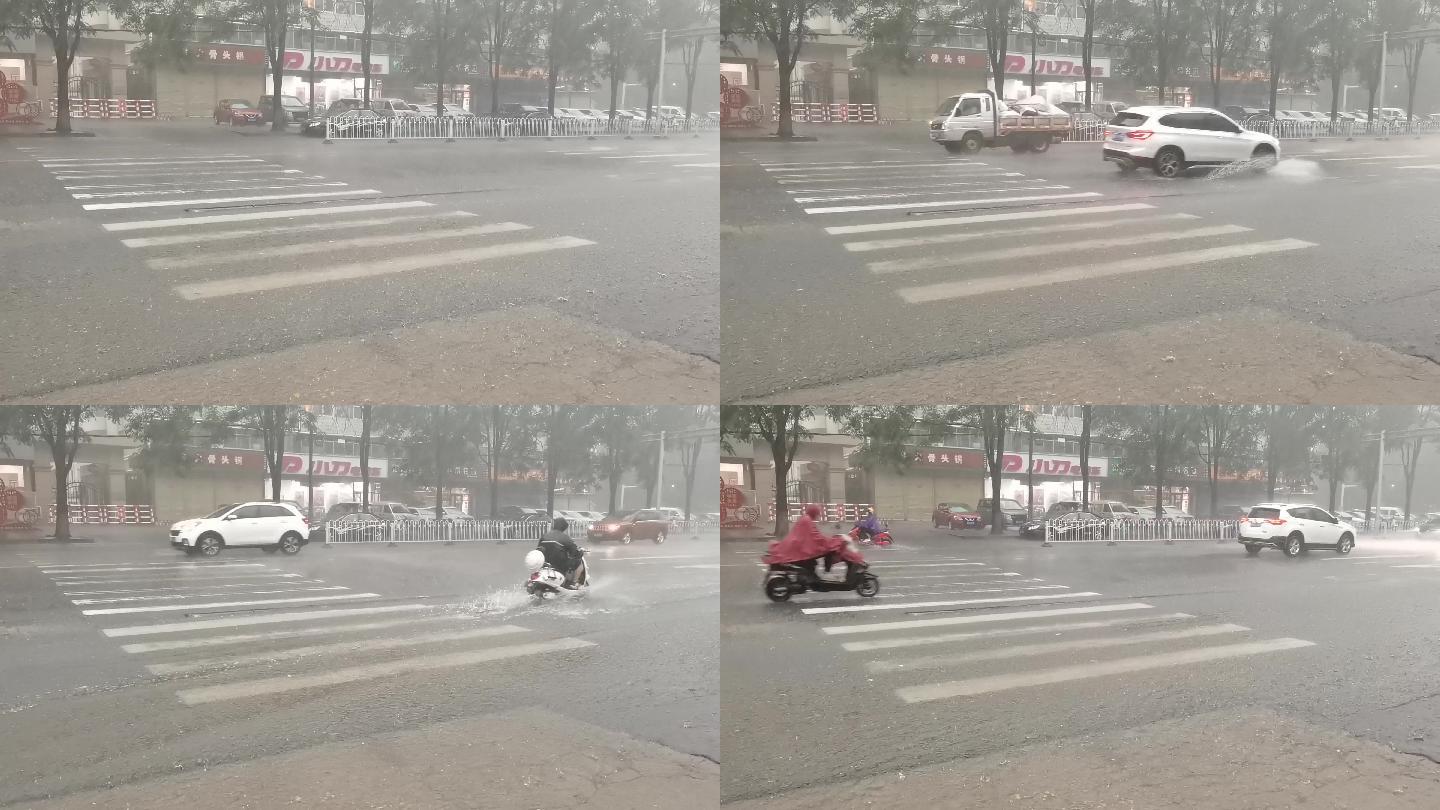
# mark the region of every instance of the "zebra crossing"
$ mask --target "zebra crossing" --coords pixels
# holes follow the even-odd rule
[[[1287,253],[1314,247],[1315,243],[1293,238],[1268,239],[1244,225],[1210,221],[1197,214],[1166,212],[1156,205],[1136,199],[1106,199],[1106,194],[1051,181],[1007,167],[969,158],[926,160],[901,158],[862,162],[762,162],[758,164],[804,214],[820,223],[828,237],[838,237],[843,250],[856,255],[870,275],[889,283],[892,293],[908,304],[937,303],[1179,269],[1197,270],[1225,261]]]
[[[825,642],[838,644],[857,668],[873,678],[883,678],[899,702],[917,704],[1064,685],[1099,678],[1118,678],[1152,671],[1203,666],[1211,662],[1304,649],[1315,645],[1306,639],[1265,637],[1250,627],[1184,612],[1167,611],[1142,600],[1111,598],[984,562],[949,556],[880,562],[871,569],[883,580],[879,595],[866,600],[851,594],[835,600],[807,600],[800,612],[814,619]]]
[[[157,158],[153,156],[64,157],[47,154],[38,146],[27,151],[87,213],[100,217],[103,231],[118,236],[122,245],[143,255],[147,267],[163,275],[173,294],[183,301],[207,301],[433,271],[473,272],[502,267],[508,271],[523,257],[592,247],[597,243],[575,235],[539,235],[529,223],[486,220],[472,212],[446,208],[424,199],[387,197],[381,189],[360,187],[265,158],[238,153],[192,154]],[[296,260],[288,269],[276,269],[276,260]]]
[[[598,146],[586,148],[551,149],[546,152],[566,158],[586,160],[594,166],[609,167],[622,170],[637,166],[684,170],[688,173],[707,170],[718,170],[720,166],[717,153],[713,148],[689,146],[682,142],[677,145],[638,151],[624,150],[615,146]]]
[[[233,561],[52,563],[32,561],[73,605],[124,653],[135,657],[152,677],[175,682],[177,700],[189,706],[334,687],[424,671],[484,666],[509,659],[594,648],[595,642],[568,636],[556,637],[534,628],[497,620],[483,621],[463,605],[384,597],[260,563]]]

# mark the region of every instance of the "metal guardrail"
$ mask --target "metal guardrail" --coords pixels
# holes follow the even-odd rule
[[[1129,520],[1117,519],[1071,524],[1046,521],[1044,539],[1047,544],[1104,542],[1111,545],[1123,542],[1156,542],[1207,541],[1222,542],[1234,540],[1238,537],[1239,520]]]
[[[390,520],[349,515],[332,521],[323,527],[325,544],[352,543],[502,542],[512,540],[538,540],[550,527],[549,521],[525,521],[403,519]],[[591,524],[575,522],[570,524],[571,537],[583,538]]]
[[[472,116],[427,116],[383,117],[364,115],[362,111],[351,111],[326,119],[326,138],[331,141],[384,140],[395,142],[406,140],[503,140],[509,138],[584,138],[648,136],[665,137],[714,131],[719,128],[710,121],[685,122],[668,119],[635,120],[631,119],[602,120],[562,118],[503,118]]]

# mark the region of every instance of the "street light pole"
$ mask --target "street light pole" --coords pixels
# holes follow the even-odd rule
[[[1380,516],[1383,505],[1383,478],[1385,443],[1386,430],[1381,430],[1379,436],[1377,459],[1375,514],[1376,519]]]
[[[1033,449],[1034,451],[1034,429],[1029,430],[1028,439],[1027,502],[1027,519],[1033,518],[1033,506],[1034,484],[1033,480],[1034,466]]]
[[[307,515],[309,520],[313,522],[314,518],[313,502],[314,484],[314,427],[312,423],[308,430],[308,458],[307,481]]]
[[[1378,102],[1377,111],[1383,124],[1384,118],[1384,103],[1386,76],[1386,69],[1388,42],[1388,32],[1382,31],[1381,42],[1381,50],[1379,72]],[[1383,430],[1382,432],[1382,447],[1383,445]]]
[[[660,117],[663,104],[666,52],[666,42],[667,30],[662,28],[660,36],[660,57],[657,86],[656,91],[656,116]]]
[[[659,446],[657,456],[657,466],[655,496],[655,501],[651,506],[655,508],[662,506],[663,494],[664,455],[665,449],[665,431],[661,430],[659,434]]]

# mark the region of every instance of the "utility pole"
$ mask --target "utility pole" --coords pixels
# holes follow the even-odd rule
[[[1377,459],[1375,514],[1375,518],[1379,518],[1382,514],[1383,500],[1383,478],[1386,430],[1381,430],[1379,436]]]
[[[1033,456],[1034,444],[1034,427],[1028,432],[1028,454],[1027,487],[1028,491],[1027,498],[1027,519],[1033,519],[1033,506],[1034,484],[1033,478],[1034,468],[1034,460]]]
[[[313,15],[310,21],[308,86],[309,92],[309,110],[308,117],[313,119],[315,112],[315,24]]]
[[[1377,113],[1380,117],[1382,125],[1384,122],[1384,101],[1386,85],[1386,68],[1388,45],[1388,32],[1382,31],[1381,42],[1381,49],[1379,71],[1379,79]],[[1383,447],[1383,430],[1382,432],[1382,449]]]
[[[655,112],[657,117],[660,117],[663,105],[663,98],[665,75],[666,45],[667,29],[662,29],[660,36],[660,58],[657,85],[656,98],[656,107]]]
[[[655,502],[651,505],[656,508],[661,507],[663,500],[664,457],[665,449],[665,441],[666,433],[662,430],[659,434],[659,447],[657,455],[657,469]]]
[[[308,458],[307,481],[307,517],[313,524],[314,516],[313,504],[314,484],[314,427],[313,422],[309,425],[308,432]]]

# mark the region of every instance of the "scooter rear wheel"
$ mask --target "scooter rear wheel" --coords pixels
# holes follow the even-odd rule
[[[788,582],[782,577],[775,577],[766,581],[764,590],[767,597],[774,602],[785,602],[790,599],[791,593]]]

